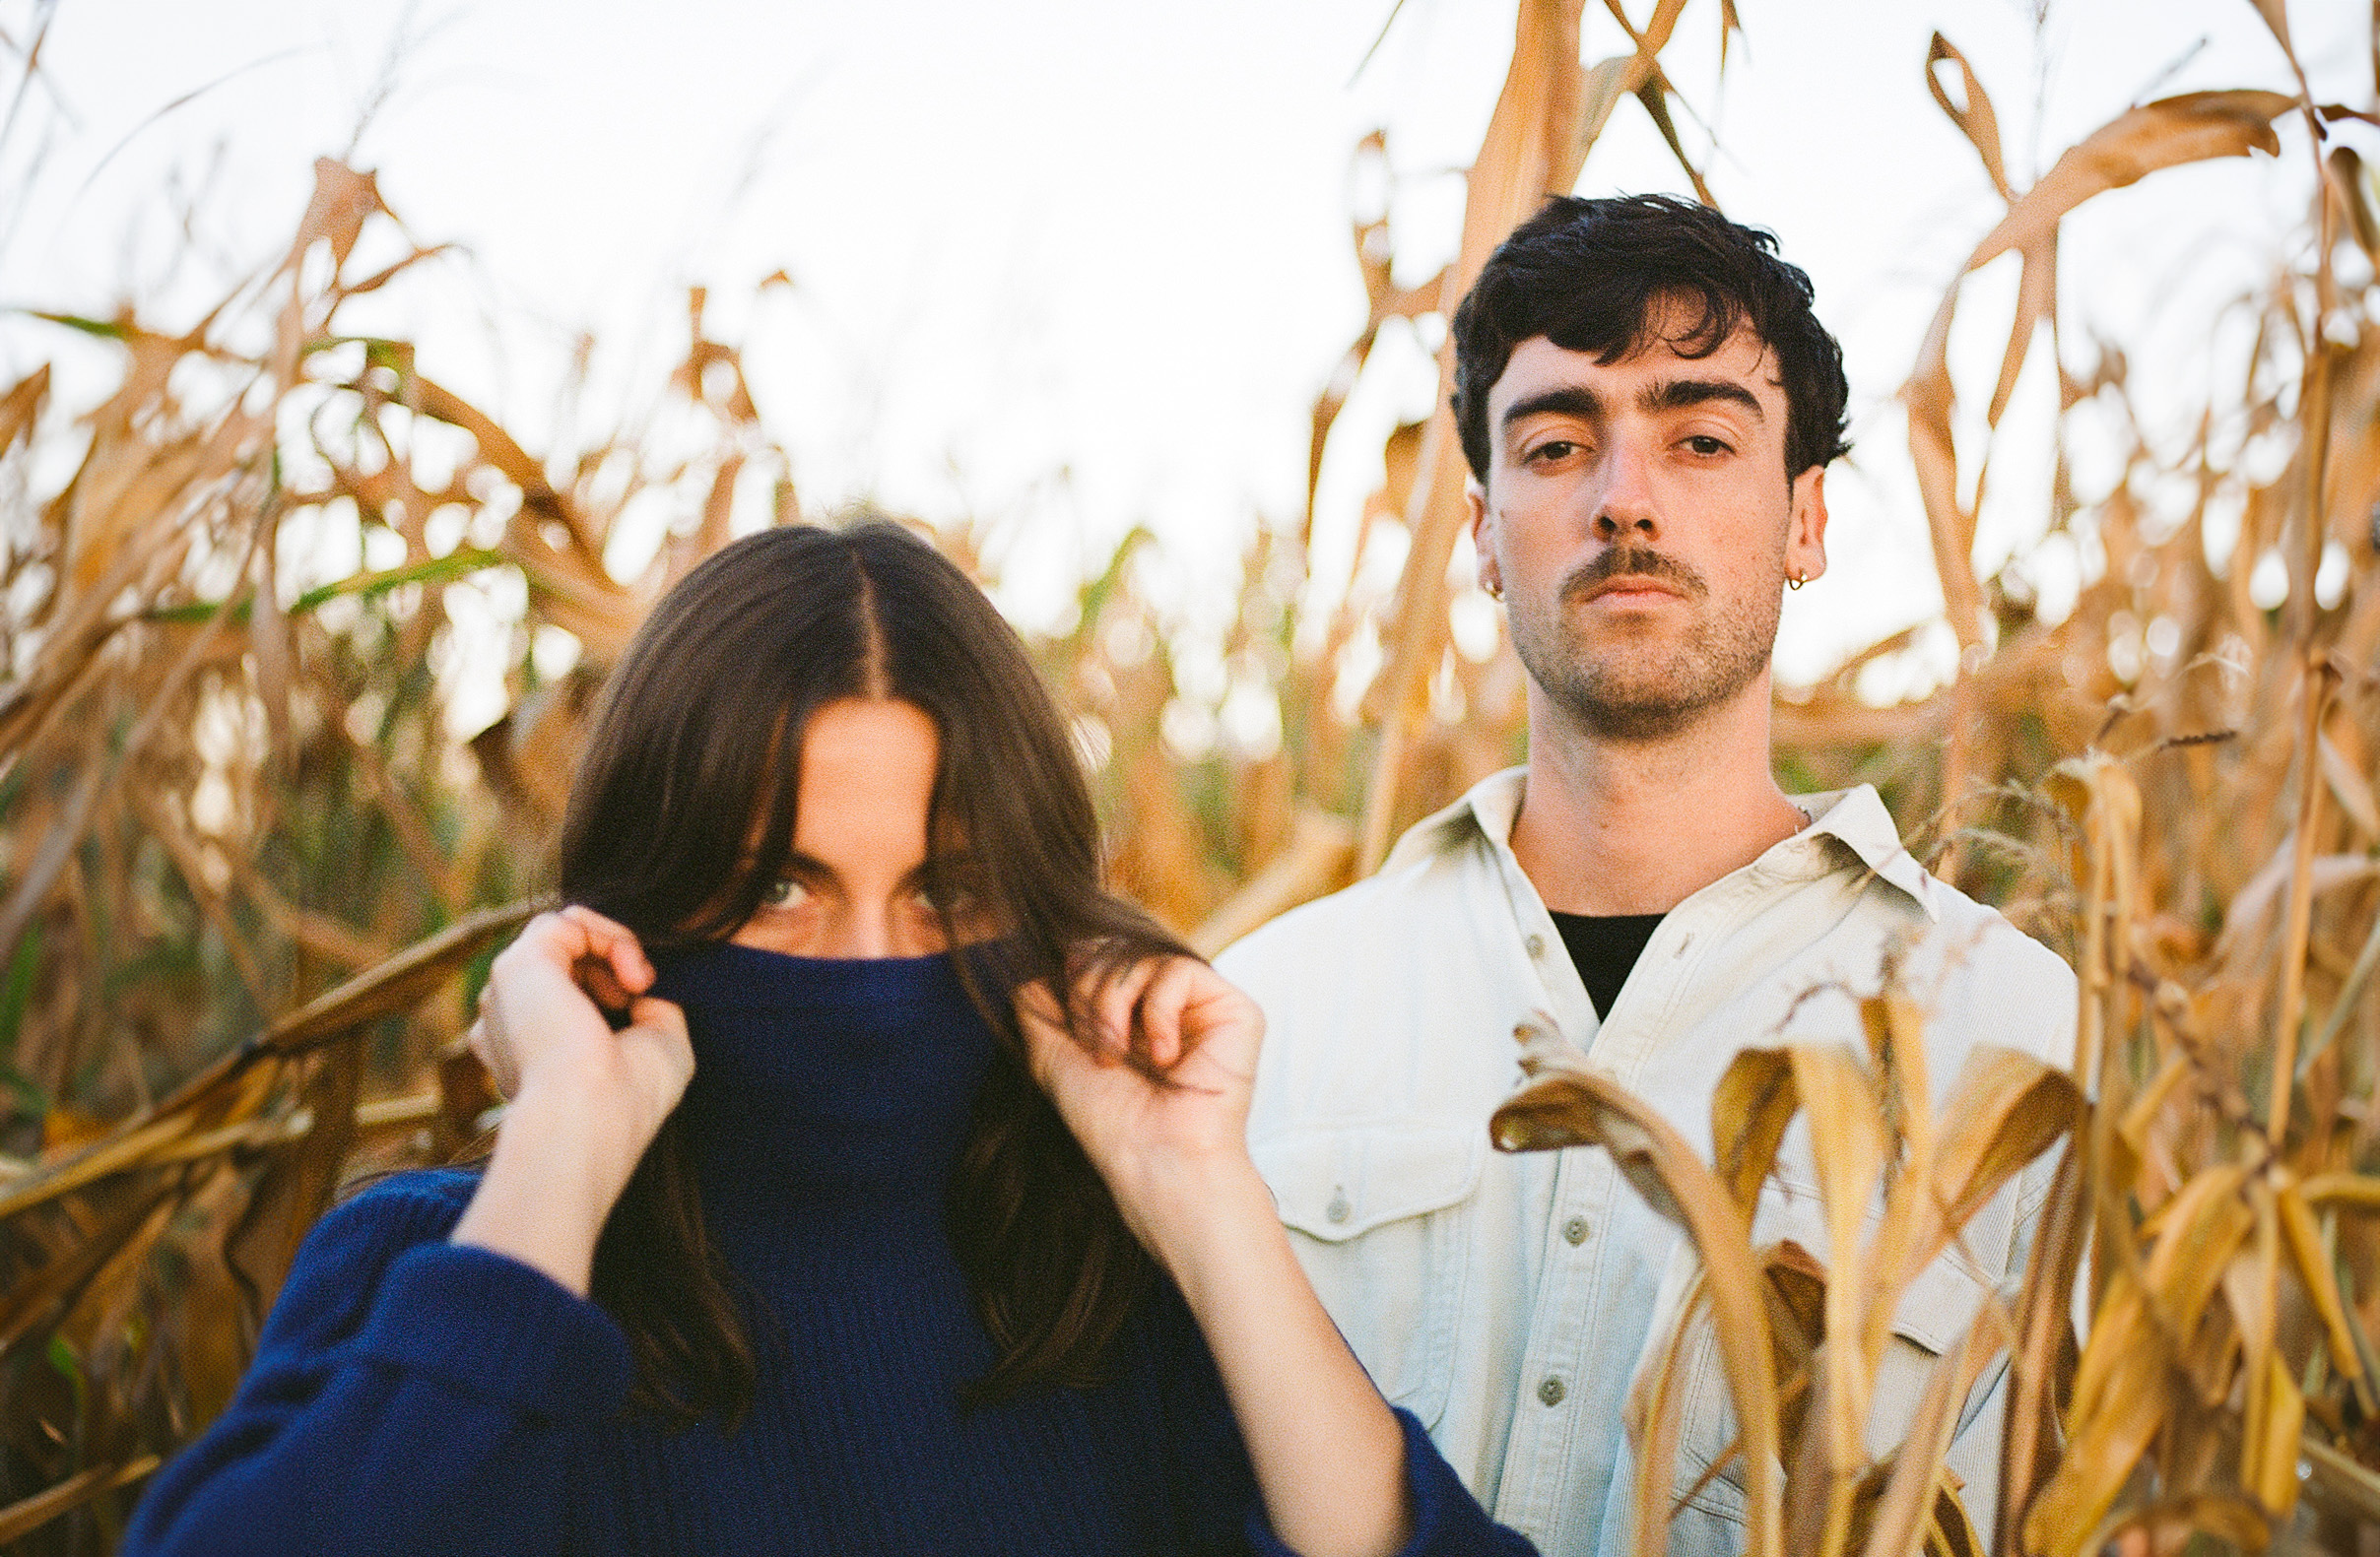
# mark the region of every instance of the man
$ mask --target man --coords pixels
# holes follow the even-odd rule
[[[1708,1158],[1710,1093],[1745,1045],[1860,1040],[1856,997],[1877,990],[1886,962],[1932,1015],[1927,1054],[1938,1095],[1981,1042],[2064,1060],[2074,1027],[2074,979],[2060,959],[1919,867],[1872,788],[1789,799],[1769,770],[1770,658],[1783,592],[1825,570],[1825,466],[1844,450],[1840,350],[1813,315],[1808,278],[1774,254],[1774,239],[1680,200],[1555,200],[1499,247],[1456,316],[1456,396],[1482,584],[1503,600],[1528,685],[1529,757],[1407,833],[1376,876],[1268,925],[1220,961],[1270,1017],[1249,1136],[1323,1301],[1389,1398],[1415,1412],[1494,1515],[1563,1557],[1623,1552],[1629,1538],[1624,1401],[1659,1310],[1679,1296],[1678,1239],[1596,1149],[1505,1156],[1488,1150],[1485,1121],[1517,1081],[1515,1023],[1543,1010],[1596,1063],[1655,1104]],[[1926,1269],[1899,1311],[1878,1391],[1872,1451],[1897,1441],[1936,1354],[1958,1337],[1988,1289],[2016,1281],[2049,1172],[2038,1162],[1969,1225],[1961,1249]],[[1742,1544],[1740,1470],[1704,1474],[1733,1437],[1708,1334],[1692,1348],[1672,1551],[1726,1551]],[[1806,1131],[1789,1134],[1754,1232],[1826,1253]],[[1988,1374],[1963,1410],[1950,1460],[1976,1523],[1988,1526],[1997,1467],[2001,1377]]]

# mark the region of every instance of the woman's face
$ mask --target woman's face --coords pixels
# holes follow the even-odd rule
[[[751,919],[727,939],[734,944],[810,957],[874,958],[927,955],[948,949],[949,941],[934,893],[955,891],[961,862],[931,853],[927,815],[939,758],[939,738],[932,719],[914,704],[894,699],[845,698],[822,706],[812,715],[801,744],[798,809],[791,855],[782,876]],[[963,925],[968,904],[951,904]]]

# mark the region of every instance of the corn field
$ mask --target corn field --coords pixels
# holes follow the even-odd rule
[[[1904,632],[1777,696],[1778,769],[1792,790],[1877,782],[1930,866],[2069,956],[2082,984],[2075,1072],[2008,1062],[1953,1078],[1924,1074],[1923,1006],[1889,988],[1867,1003],[1869,1049],[1750,1048],[1714,1101],[1714,1164],[1610,1082],[1546,1057],[1495,1125],[1504,1145],[1602,1144],[1693,1240],[1724,1349],[1754,1553],[1966,1553],[1983,1547],[1941,1457],[1964,1389],[2005,1349],[2013,1384],[1992,1547],[2026,1555],[2380,1547],[2380,1123],[2372,1115],[2380,1038],[2380,186],[2335,129],[2380,110],[2249,86],[2142,102],[2068,149],[2030,188],[2011,184],[1991,89],[1940,33],[1920,70],[2005,201],[1909,353],[1903,402],[1958,673],[1923,698],[1881,705],[1859,695],[1868,667],[1913,650]],[[285,254],[193,322],[41,315],[116,354],[112,392],[85,415],[55,404],[46,366],[0,393],[0,1548],[45,1556],[109,1551],[146,1475],[227,1403],[298,1240],[347,1181],[464,1150],[495,1098],[459,1037],[488,957],[540,902],[568,773],[601,675],[668,583],[736,533],[807,517],[789,461],[694,291],[661,427],[536,451],[442,384],[407,341],[345,333],[341,313],[435,253],[394,222],[369,172],[326,158]],[[1354,552],[1411,542],[1393,594],[1309,576],[1312,511],[1251,544],[1223,664],[1281,722],[1271,753],[1180,757],[1164,727],[1221,699],[1177,677],[1178,624],[1142,588],[1139,532],[1080,585],[1073,627],[1033,645],[1076,725],[1111,828],[1115,881],[1208,950],[1375,866],[1398,831],[1523,751],[1522,675],[1505,642],[1458,641],[1452,621],[1486,604],[1450,582],[1465,472],[1441,394],[1436,416],[1394,430]],[[2316,190],[2288,261],[2235,305],[2257,324],[2183,446],[2145,431],[2119,349],[2084,366],[2058,299],[2061,222],[2102,193],[2239,156]],[[1435,279],[1401,289],[1385,211],[1352,222],[1370,317],[1312,415],[1312,481],[1381,334],[1450,310],[1503,232],[1580,176],[1614,114],[1646,112],[1703,198],[1662,60],[1688,0],[1657,0],[1624,54],[1581,64],[1581,0],[1522,0],[1509,72],[1471,174],[1459,253]],[[1985,422],[1996,432],[2042,331],[2053,339],[2059,474],[2042,536],[2091,559],[2071,611],[2049,619],[2018,556],[1985,576],[1973,562],[1984,448],[1960,447],[1949,342],[1965,276],[2013,254],[2023,274]],[[1990,1191],[2043,1150],[2061,1166],[2027,1277],[1945,1356],[1907,1447],[1876,1463],[1860,1432],[1884,1318]],[[1750,1205],[1794,1116],[1823,1133],[1829,1250],[1752,1246]],[[448,729],[455,611],[502,618],[504,717],[465,740]],[[1657,1366],[1637,1388],[1638,1551],[1662,1549],[1678,1403]],[[2062,439],[2086,407],[2123,472],[2103,492],[2076,493]],[[673,518],[650,561],[616,568],[617,537],[656,505]],[[984,534],[954,526],[934,538],[989,586]],[[1740,33],[1734,0],[1709,0],[1691,24]],[[2143,494],[2177,482],[2196,495],[2180,516]],[[1350,676],[1356,642],[1377,642],[1376,674]],[[2282,0],[2255,4],[2287,53]]]

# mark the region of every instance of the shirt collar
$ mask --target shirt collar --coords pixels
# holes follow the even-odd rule
[[[1507,844],[1524,790],[1526,767],[1516,766],[1488,775],[1456,801],[1411,827],[1396,843],[1383,865],[1383,871],[1417,863],[1477,832],[1495,844]]]
[[[1832,837],[1850,850],[1868,872],[1906,894],[1933,920],[1940,920],[1939,884],[1903,846],[1892,818],[1872,784],[1791,798],[1811,821],[1807,828],[1774,846],[1762,859],[1776,860],[1784,850],[1807,857],[1818,839]],[[1517,766],[1489,775],[1457,801],[1410,828],[1388,855],[1384,870],[1415,863],[1476,834],[1506,848],[1524,791],[1526,768]]]
[[[1892,818],[1873,786],[1864,784],[1845,790],[1793,797],[1794,803],[1814,819],[1809,827],[1778,848],[1788,847],[1802,839],[1833,837],[1854,853],[1869,872],[1911,897],[1932,921],[1941,919],[1940,884],[1904,847]]]

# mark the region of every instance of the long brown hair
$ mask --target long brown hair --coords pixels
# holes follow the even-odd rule
[[[1107,1191],[1029,1073],[1010,996],[1030,980],[1073,993],[1089,975],[1186,950],[1145,914],[1102,888],[1095,812],[1063,719],[1016,633],[955,564],[898,525],[875,520],[838,531],[804,526],[764,531],[724,548],[689,573],[658,605],[615,670],[575,778],[561,838],[560,892],[622,922],[653,947],[725,938],[753,914],[787,863],[797,811],[800,735],[819,706],[854,695],[908,700],[933,718],[941,742],[928,835],[964,844],[976,906],[1000,933],[956,959],[970,993],[1001,1041],[950,1192],[950,1234],[999,1360],[968,1394],[978,1403],[1043,1386],[1094,1383],[1107,1348],[1151,1280],[1152,1262],[1127,1231]],[[607,1222],[594,1259],[593,1296],[625,1329],[636,1364],[638,1402],[674,1417],[739,1418],[753,1401],[758,1351],[731,1273],[706,1236],[689,1150],[673,1119],[654,1139]]]

